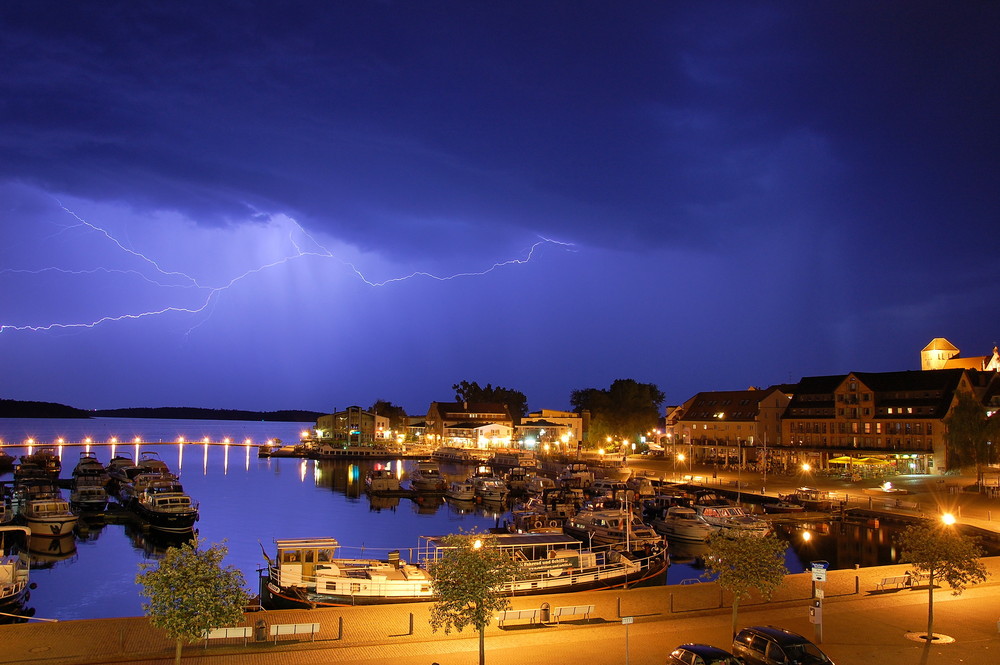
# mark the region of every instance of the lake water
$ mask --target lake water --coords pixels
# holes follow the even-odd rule
[[[87,437],[98,443],[117,437],[116,452],[155,451],[180,476],[186,491],[200,504],[199,537],[211,544],[224,542],[230,551],[225,563],[241,569],[252,592],[257,593],[257,569],[263,564],[262,547],[272,556],[275,539],[333,537],[346,547],[386,550],[416,548],[420,536],[445,534],[475,528],[481,530],[503,524],[509,513],[459,510],[442,500],[369,499],[364,491],[364,478],[371,465],[386,461],[317,461],[288,458],[258,458],[255,445],[243,445],[246,439],[256,444],[275,437],[293,443],[310,423],[268,423],[262,422],[99,418],[86,420],[40,419],[0,419],[0,438],[9,454],[19,456],[27,450],[16,445],[31,437],[40,445],[52,445],[60,437],[69,442],[81,442]],[[32,579],[37,585],[28,604],[37,617],[63,620],[142,615],[141,599],[134,581],[140,563],[155,561],[171,543],[129,525],[110,522],[81,529],[67,540],[34,539],[43,551],[33,555]],[[826,559],[836,568],[892,562],[895,558],[889,533],[864,524],[817,525],[808,544],[796,528],[785,533],[791,544],[785,562],[791,572],[801,572],[810,560]],[[668,584],[700,576],[697,546],[671,545],[673,563],[668,574]],[[61,446],[63,477],[69,477],[84,447]],[[105,465],[112,456],[112,446],[101,443],[90,447]],[[231,439],[232,445],[176,444],[181,435],[187,441]],[[442,466],[442,472],[463,476],[466,468]],[[409,471],[416,461],[391,461]],[[11,481],[11,473],[0,474],[0,481]],[[130,443],[139,436],[141,444]]]

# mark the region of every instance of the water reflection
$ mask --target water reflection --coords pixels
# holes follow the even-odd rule
[[[38,536],[31,538],[28,549],[33,569],[40,569],[49,568],[75,557],[77,553],[76,539],[74,534],[70,533],[59,537],[50,537]]]

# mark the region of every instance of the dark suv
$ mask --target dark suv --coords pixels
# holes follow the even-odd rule
[[[833,665],[833,663],[817,646],[801,635],[772,626],[752,626],[742,630],[734,637],[732,652],[742,661],[748,665]]]

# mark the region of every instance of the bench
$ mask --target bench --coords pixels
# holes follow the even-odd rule
[[[205,649],[209,640],[219,639],[244,638],[244,645],[253,634],[253,627],[246,626],[244,627],[229,627],[219,628],[203,632],[202,637],[205,641]]]
[[[313,641],[315,638],[315,634],[319,632],[320,627],[320,623],[299,623],[297,624],[276,624],[270,626],[270,633],[276,643],[279,636],[297,635],[306,634],[310,635]]]
[[[583,616],[584,619],[589,621],[590,615],[594,610],[595,605],[581,605],[579,606],[567,606],[555,607],[550,613],[550,619],[554,619],[557,625],[561,617],[576,616]]]
[[[511,610],[502,611],[496,618],[498,621],[498,627],[502,629],[507,621],[522,620],[526,620],[530,623],[536,623],[540,620],[541,609],[537,608],[533,609]]]
[[[898,576],[886,577],[876,584],[876,590],[886,590],[889,586],[898,589],[911,585],[913,577],[909,575]]]

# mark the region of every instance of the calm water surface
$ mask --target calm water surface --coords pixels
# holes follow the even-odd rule
[[[226,562],[242,571],[252,592],[257,593],[257,570],[263,561],[261,547],[273,556],[273,540],[290,538],[335,537],[346,547],[362,547],[374,550],[403,549],[417,547],[420,536],[445,534],[475,528],[480,530],[503,524],[509,513],[464,511],[439,500],[419,504],[409,498],[369,500],[363,490],[365,473],[377,461],[317,461],[286,458],[259,459],[254,447],[241,444],[247,437],[255,444],[273,438],[297,442],[300,431],[313,423],[274,423],[234,421],[123,419],[106,418],[85,420],[0,419],[0,441],[14,445],[32,436],[40,445],[50,445],[60,437],[69,442],[142,438],[137,450],[154,450],[180,476],[186,490],[200,505],[199,537],[210,543],[224,542],[230,550]],[[170,543],[126,524],[110,523],[83,528],[66,541],[35,539],[32,578],[37,585],[27,606],[35,609],[36,617],[61,620],[142,615],[141,602],[134,580],[141,562],[155,561]],[[804,544],[797,529],[785,534],[793,544],[785,558],[791,572],[801,572],[810,560],[827,559],[837,568],[890,562],[895,556],[885,529],[873,529],[868,525],[834,525],[819,525],[810,544]],[[668,584],[700,576],[699,557],[704,551],[696,546],[672,545],[674,563],[668,572]],[[62,446],[63,477],[69,477],[84,447]],[[232,446],[152,442],[176,441],[180,435],[188,441],[232,439]],[[90,447],[105,465],[112,456],[112,446],[98,443]],[[134,443],[119,444],[114,448],[139,458]],[[442,472],[464,477],[466,469],[444,466]],[[396,460],[389,463],[411,469],[416,462]],[[24,447],[9,447],[6,452],[18,456],[25,452]],[[11,481],[10,473],[0,475],[0,481]]]

